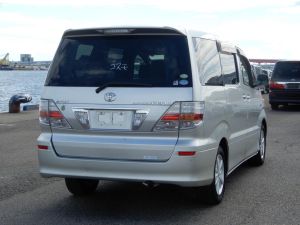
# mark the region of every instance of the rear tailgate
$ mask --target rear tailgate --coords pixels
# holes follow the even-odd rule
[[[52,128],[53,135],[52,138],[53,147],[58,155],[66,157],[78,157],[104,159],[127,160],[167,161],[170,158],[178,138],[178,132],[171,131],[157,132],[153,131],[153,127],[176,98],[179,101],[190,101],[192,98],[192,88],[181,88],[180,90],[172,88],[108,88],[98,94],[95,93],[95,88],[78,88],[46,87],[43,95],[44,99],[53,99],[60,110],[71,126],[71,129]],[[126,126],[115,129],[111,128],[111,120],[113,112],[130,112],[130,116],[124,121],[117,120],[117,124],[127,123]],[[86,127],[78,117],[76,119],[76,112],[84,109],[88,114],[90,127]],[[145,120],[138,127],[134,127],[133,120],[135,114],[141,112],[146,114]],[[99,125],[99,120],[105,120],[105,117],[99,115],[103,112],[108,112],[109,122],[109,127]],[[116,97],[114,103],[109,103],[104,100],[107,93],[115,93]],[[64,92],[64,96],[69,96],[67,101],[60,93]],[[152,101],[149,99],[158,99],[158,101]],[[127,124],[130,124],[129,128]]]
[[[54,59],[47,78],[42,99],[52,99],[70,125],[71,129],[52,128],[53,135],[52,140],[53,145],[58,155],[66,157],[77,157],[122,160],[140,160],[165,161],[170,158],[178,138],[178,131],[154,132],[153,128],[165,111],[176,101],[192,101],[192,78],[188,44],[186,36],[178,31],[169,28],[147,29],[135,28],[131,29],[104,29],[69,31],[65,33]]]

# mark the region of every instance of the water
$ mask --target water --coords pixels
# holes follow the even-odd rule
[[[44,83],[45,79],[46,79],[47,71],[0,71],[0,112],[8,112],[8,107],[9,99],[14,95],[20,93],[24,93],[32,95],[32,101],[28,103],[21,104],[21,109],[23,105],[39,104],[40,97]]]

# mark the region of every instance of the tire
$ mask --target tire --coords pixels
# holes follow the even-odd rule
[[[271,109],[274,110],[278,110],[279,105],[277,104],[271,104]]]
[[[221,146],[219,146],[214,166],[214,178],[212,184],[206,187],[205,189],[206,199],[205,199],[208,204],[214,205],[219,204],[222,200],[224,195],[225,189],[226,170],[225,161],[225,157],[224,152]]]
[[[266,139],[265,126],[263,125],[262,124],[261,129],[258,144],[258,150],[257,154],[250,159],[250,164],[255,166],[259,166],[263,165],[265,160],[266,154]]]
[[[65,178],[65,179],[65,183],[69,192],[73,194],[75,196],[83,196],[91,194],[96,191],[99,182],[98,180],[88,179],[67,178]]]

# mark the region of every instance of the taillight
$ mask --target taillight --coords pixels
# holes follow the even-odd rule
[[[180,129],[187,129],[197,127],[195,126],[199,125],[203,118],[204,108],[204,102],[181,102],[180,124]]]
[[[49,121],[48,112],[48,100],[42,100],[40,101],[39,110],[39,119],[40,123],[46,125],[50,125]]]
[[[46,125],[51,125],[51,127],[66,128],[71,128],[71,127],[60,111],[58,107],[56,105],[53,100],[41,100],[40,104],[39,115],[40,113],[39,119],[40,123]]]
[[[188,129],[193,128],[200,124],[203,118],[204,108],[204,102],[176,102],[170,107],[160,119],[154,128],[154,131],[170,131],[180,129]]]
[[[270,81],[269,86],[270,89],[285,89],[286,88],[286,84],[274,82],[275,81]]]

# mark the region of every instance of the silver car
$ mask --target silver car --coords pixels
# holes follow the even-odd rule
[[[38,139],[38,153],[41,175],[45,177],[65,177],[67,189],[74,195],[90,194],[96,190],[99,180],[116,180],[142,182],[150,184],[168,183],[186,187],[197,187],[206,186],[208,200],[217,205],[223,198],[226,177],[243,162],[251,158],[251,162],[256,165],[262,165],[265,159],[267,126],[262,96],[257,89],[258,85],[253,77],[250,64],[241,49],[217,39],[212,35],[202,32],[164,27],[122,27],[73,30],[68,30],[64,33],[48,74],[41,98],[40,111],[40,121],[42,132]]]

